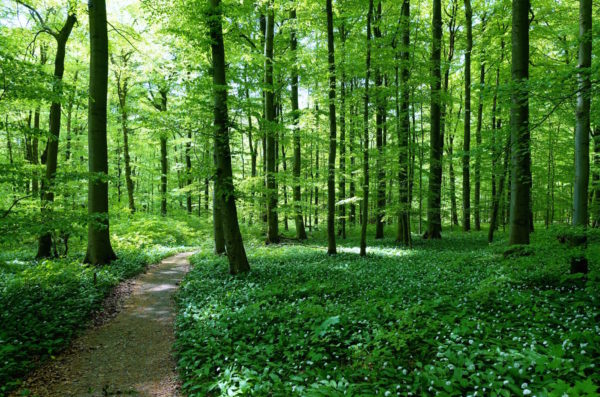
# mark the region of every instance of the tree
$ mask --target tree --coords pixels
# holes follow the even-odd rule
[[[209,19],[212,59],[214,110],[214,142],[216,162],[215,189],[217,200],[222,209],[223,230],[229,266],[229,270],[232,275],[245,272],[250,270],[239,226],[236,208],[231,160],[227,98],[227,88],[225,54],[222,25],[222,9],[220,0],[210,0]]]
[[[290,48],[292,52],[291,83],[291,100],[293,124],[293,145],[294,149],[293,162],[293,175],[294,181],[293,192],[295,216],[296,236],[299,240],[303,240],[307,239],[302,213],[301,200],[301,194],[300,177],[302,161],[301,156],[301,142],[299,129],[298,125],[299,119],[298,90],[299,82],[297,60],[297,30],[294,24],[290,32]],[[297,24],[296,10],[292,9],[290,12],[290,19]],[[255,160],[253,157],[253,174],[255,171]]]
[[[589,70],[591,66],[592,54],[592,0],[580,0],[579,21],[579,89],[577,93],[576,125],[575,134],[575,174],[573,204],[574,209],[573,216],[573,225],[586,227],[588,223],[588,196],[590,160],[589,155],[591,84]]]
[[[45,217],[49,217],[54,196],[54,181],[56,176],[57,168],[61,121],[61,101],[54,99],[50,107],[49,136],[45,152],[42,156],[42,163],[46,164],[45,178],[42,180],[41,189],[42,213]],[[64,74],[65,64],[66,44],[77,19],[73,10],[69,8],[67,18],[62,27],[59,31],[52,29],[38,11],[30,5],[21,1],[16,1],[27,9],[36,23],[40,33],[46,33],[52,36],[56,41],[57,47],[54,65],[54,98],[59,98],[62,93],[62,79]],[[51,231],[46,230],[39,236],[37,258],[46,258],[51,257],[53,244]],[[36,111],[35,120],[36,128],[39,128],[39,111]],[[42,63],[45,63],[45,51],[41,51]],[[36,161],[37,163],[37,149],[36,151]],[[37,180],[35,184],[37,190]]]
[[[110,242],[108,208],[108,160],[107,137],[107,101],[108,79],[108,38],[105,0],[90,0],[88,5],[90,33],[90,70],[88,120],[88,143],[89,171],[90,175],[88,181],[88,244],[85,262],[95,265],[106,265],[116,258]]]
[[[464,0],[465,9],[466,29],[466,37],[465,68],[464,74],[465,94],[464,128],[463,145],[462,166],[463,208],[463,231],[470,231],[470,215],[471,211],[470,204],[470,156],[471,126],[471,55],[473,43],[472,30],[472,10],[470,0]]]
[[[269,3],[266,20],[265,41],[265,76],[264,80],[265,84],[264,92],[265,102],[265,114],[266,154],[265,158],[266,164],[267,213],[267,244],[275,244],[279,243],[278,219],[277,206],[278,187],[276,179],[276,167],[277,155],[276,138],[277,128],[275,110],[275,89],[273,81],[273,57],[274,35],[274,11],[272,3]]]
[[[136,211],[134,197],[134,186],[132,178],[131,160],[129,142],[129,133],[128,120],[129,116],[127,104],[129,89],[130,77],[125,70],[132,53],[133,52],[125,52],[120,55],[122,66],[122,68],[117,68],[114,72],[117,88],[117,93],[119,102],[119,106],[121,110],[121,123],[123,135],[123,151],[125,167],[125,175],[129,209],[133,214]],[[115,64],[114,57],[113,59],[113,64]]]
[[[328,254],[332,255],[336,254],[335,227],[335,168],[336,146],[336,109],[335,105],[336,95],[336,81],[334,43],[332,0],[326,0],[327,26],[328,52],[329,76],[329,125],[330,129],[329,144],[328,171],[328,209],[327,224],[328,246]]]
[[[530,197],[531,191],[529,109],[529,96],[527,84],[529,77],[529,16],[530,4],[529,0],[512,0],[512,62],[511,71],[512,75],[511,96],[512,100],[511,113],[511,188],[509,244],[529,244],[530,224]]]
[[[432,64],[431,87],[431,107],[430,111],[431,115],[430,150],[430,170],[428,200],[428,228],[425,237],[431,239],[437,239],[441,238],[441,192],[442,170],[443,138],[441,131],[440,105],[441,101],[440,93],[441,85],[441,49],[442,31],[441,8],[441,0],[433,0],[432,33],[432,49],[431,60]]]
[[[397,107],[396,111],[397,115],[398,142],[399,148],[399,197],[400,205],[397,240],[402,244],[406,246],[411,246],[410,221],[409,169],[409,144],[410,122],[409,114],[410,90],[409,84],[410,74],[410,0],[403,0],[401,11],[401,15],[399,23],[401,32],[401,48],[399,57],[401,72],[401,81],[402,93],[401,98],[396,98]],[[398,87],[398,66],[396,63],[396,84]]]
[[[362,216],[360,244],[360,256],[366,256],[366,236],[368,220],[368,207],[369,185],[369,124],[369,87],[371,64],[371,23],[373,12],[373,0],[369,0],[369,4],[367,16],[366,58],[366,71],[364,95],[363,126],[364,135],[363,136],[363,189]]]

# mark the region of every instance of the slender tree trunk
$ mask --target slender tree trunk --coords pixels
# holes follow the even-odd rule
[[[296,237],[300,240],[305,240],[307,237],[302,214],[302,205],[300,175],[302,166],[300,133],[298,125],[299,121],[298,88],[299,82],[297,62],[297,32],[296,25],[294,24],[290,34],[290,43],[293,59],[293,64],[291,70],[291,97],[293,128],[293,143],[294,147],[293,168],[293,193],[295,217]],[[290,19],[297,24],[296,19],[296,9],[290,10]]]
[[[67,123],[66,130],[67,136],[66,142],[65,159],[68,163],[71,157],[71,138],[73,114],[73,109],[75,100],[75,96],[77,89],[78,71],[76,71],[74,77],[73,86],[72,91],[69,97],[67,108]]]
[[[185,144],[185,151],[186,173],[186,183],[187,187],[186,198],[186,208],[188,213],[192,215],[192,191],[191,189],[193,181],[192,174],[191,153],[192,143],[192,133],[191,129],[188,129],[187,136],[187,140]]]
[[[88,118],[88,139],[89,161],[88,208],[89,223],[88,228],[88,244],[85,262],[95,265],[105,265],[117,258],[110,243],[109,220],[108,176],[107,119],[108,63],[108,38],[105,0],[90,0],[88,9],[89,13],[90,39],[90,72]]]
[[[54,182],[57,170],[57,166],[61,119],[61,104],[58,100],[51,104],[50,111],[49,130],[50,134],[48,139],[45,156],[46,160],[46,168],[45,177],[42,181],[41,187],[42,213],[45,218],[50,218],[51,205],[54,200]],[[57,98],[62,94],[62,79],[64,72],[64,64],[66,49],[66,44],[76,21],[76,16],[72,14],[67,17],[65,24],[55,37],[57,44],[57,50],[55,59],[54,78],[54,82],[53,86]],[[47,258],[52,256],[52,236],[49,225],[39,238],[38,247],[37,258]]]
[[[441,193],[442,171],[443,137],[441,133],[440,106],[441,100],[440,96],[441,82],[441,50],[442,30],[441,7],[441,0],[433,0],[432,39],[432,54],[431,58],[432,64],[431,103],[430,164],[430,170],[428,200],[428,229],[425,237],[432,239],[436,239],[441,238]]]
[[[334,44],[333,21],[332,0],[326,0],[327,26],[328,48],[329,80],[329,125],[330,129],[329,142],[328,171],[328,211],[327,224],[328,246],[328,254],[332,255],[336,254],[335,216],[335,168],[336,146],[336,109],[335,105],[336,97],[336,82],[335,59]]]
[[[382,66],[379,61],[375,68],[375,84],[376,120],[376,146],[378,154],[376,160],[377,193],[376,226],[375,240],[384,238],[384,223],[383,221],[385,213],[385,181],[383,136],[384,120],[386,109],[386,99],[384,95],[383,82]],[[375,18],[376,23],[373,28],[377,51],[381,52],[383,48],[381,26],[381,18],[382,6],[380,0],[377,6]]]
[[[355,155],[355,148],[354,144],[355,140],[355,124],[354,120],[356,115],[356,107],[354,101],[350,107],[350,120],[351,120],[349,132],[349,142],[350,164],[350,178],[349,197],[354,199],[356,195],[356,187],[354,175],[355,165],[356,160]],[[350,205],[349,221],[354,228],[356,221],[356,206],[353,199]],[[350,97],[353,98],[354,86],[354,81],[355,80],[351,79],[350,84]]]
[[[477,115],[476,136],[477,151],[475,157],[474,173],[475,173],[474,210],[474,216],[475,230],[480,232],[481,228],[481,159],[482,137],[483,102],[483,91],[485,84],[485,63],[482,58],[480,68],[480,82],[479,95]],[[485,19],[481,22],[485,24]]]
[[[490,223],[490,227],[488,231],[488,242],[491,244],[493,241],[494,233],[497,228],[498,218],[500,208],[502,204],[501,202],[503,197],[503,191],[506,184],[505,180],[508,173],[509,165],[509,158],[511,143],[511,135],[508,135],[506,139],[506,144],[504,148],[504,162],[503,171],[500,176],[497,195],[496,195],[492,205],[492,211]]]
[[[274,101],[275,97],[273,77],[273,52],[274,30],[274,14],[273,5],[269,2],[266,21],[265,50],[265,123],[266,145],[266,185],[268,198],[267,199],[267,244],[275,244],[279,243],[277,203],[278,189],[276,178],[276,157],[277,153],[276,142],[276,127],[275,106]]]
[[[409,85],[410,73],[410,0],[403,0],[400,21],[402,40],[400,55],[401,69],[402,97],[398,99],[398,65],[396,65],[396,86],[397,94],[396,103],[401,102],[399,107],[396,108],[399,152],[399,198],[400,206],[397,241],[406,246],[411,246],[410,221],[410,200],[409,149],[410,119],[409,111],[410,89]]]
[[[123,148],[125,168],[125,175],[129,209],[131,213],[135,213],[134,188],[132,177],[131,160],[130,156],[129,141],[128,115],[127,106],[127,100],[129,85],[129,80],[128,76],[121,80],[121,75],[115,72],[115,76],[117,81],[117,90],[121,112],[121,121],[123,136]]]
[[[363,141],[363,190],[362,215],[360,247],[360,256],[366,256],[366,238],[368,219],[368,207],[369,185],[369,155],[368,151],[369,147],[369,87],[371,64],[371,23],[373,12],[373,0],[369,0],[369,5],[367,17],[366,67],[365,89],[364,96],[364,101],[363,126],[364,130]]]
[[[343,202],[346,198],[346,114],[346,66],[345,62],[346,56],[345,45],[346,37],[345,24],[342,22],[340,29],[340,34],[342,45],[341,77],[340,86],[340,147],[339,151],[340,156],[339,165],[340,171],[339,194],[339,201],[343,203],[339,207],[339,218],[340,218],[338,235],[342,236],[342,239],[346,239],[346,206]]]
[[[530,0],[513,0],[512,5],[512,81],[511,136],[512,147],[511,154],[512,171],[511,184],[510,224],[509,244],[529,244],[530,224],[530,194],[531,190],[529,112],[529,97],[527,88],[529,73],[529,18]]]
[[[250,270],[239,226],[236,207],[229,141],[229,125],[227,103],[227,88],[225,54],[221,17],[221,0],[210,0],[210,32],[212,56],[214,111],[214,136],[216,156],[216,170],[215,187],[217,199],[222,209],[223,228],[230,273],[234,275],[242,272],[246,272]]]
[[[463,231],[470,231],[470,216],[471,212],[470,199],[470,152],[471,130],[471,56],[473,39],[472,36],[472,10],[470,0],[464,0],[465,7],[466,33],[467,40],[465,56],[465,101],[464,124],[463,149],[462,162],[462,168],[463,216]]]

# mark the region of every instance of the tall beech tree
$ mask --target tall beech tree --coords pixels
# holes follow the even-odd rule
[[[579,88],[577,92],[576,122],[575,135],[575,177],[573,193],[573,225],[587,227],[589,218],[588,211],[589,170],[590,168],[589,151],[590,124],[591,88],[590,70],[592,58],[592,0],[580,0],[579,15],[579,53],[578,70]]]
[[[89,168],[88,197],[88,243],[85,261],[94,265],[104,265],[117,258],[110,243],[109,221],[108,174],[107,123],[108,60],[108,40],[106,10],[105,0],[90,0],[88,4],[90,35],[90,70],[88,116],[88,156]]]
[[[42,203],[41,210],[44,217],[50,219],[51,206],[54,200],[54,182],[56,177],[58,162],[58,154],[61,124],[61,103],[59,99],[62,94],[63,88],[62,80],[65,68],[66,45],[77,19],[73,9],[69,8],[67,17],[61,29],[57,30],[53,29],[36,9],[29,4],[21,1],[16,2],[27,9],[37,25],[38,33],[47,33],[55,39],[57,46],[54,64],[53,84],[54,98],[50,106],[49,125],[49,134],[46,148],[42,157],[42,162],[46,164],[45,176],[42,180],[40,192]],[[57,254],[53,250],[52,225],[45,225],[44,230],[40,236],[38,242],[37,258],[47,258]],[[39,128],[39,111],[36,111],[35,120],[36,129]],[[45,50],[40,50],[41,54],[42,64],[45,63]],[[37,181],[34,181],[34,190],[37,190]],[[35,156],[37,163],[37,148]],[[10,149],[10,138],[8,146]]]
[[[430,169],[428,199],[428,228],[425,237],[429,239],[440,239],[442,226],[441,219],[441,194],[442,172],[443,138],[441,131],[441,115],[440,111],[441,99],[441,49],[442,33],[441,0],[433,0],[432,25],[431,79],[431,93],[430,122],[431,127],[430,138]]]
[[[275,90],[273,76],[274,48],[274,6],[270,1],[268,8],[266,17],[265,40],[264,87],[265,109],[265,128],[264,132],[266,136],[264,144],[265,148],[267,203],[267,243],[272,244],[279,244],[278,215],[277,203],[278,199],[278,186],[276,178],[277,148],[276,139],[277,129],[275,99]]]
[[[327,180],[328,188],[328,201],[327,224],[328,246],[328,255],[336,254],[335,216],[335,168],[336,146],[336,108],[335,104],[336,98],[336,80],[335,57],[334,44],[333,19],[332,0],[326,0],[327,28],[328,50],[329,80],[329,127],[330,131],[329,140],[328,171],[328,176]]]
[[[409,189],[409,145],[410,123],[409,107],[410,97],[410,88],[409,84],[410,76],[410,0],[403,0],[400,19],[401,43],[399,59],[401,72],[401,85],[402,91],[400,99],[397,92],[396,104],[397,122],[399,153],[399,202],[400,206],[399,215],[397,240],[402,244],[406,246],[411,246],[410,213],[411,207]],[[398,61],[395,68],[396,78],[396,85],[398,88]]]
[[[236,205],[231,160],[227,98],[227,87],[225,53],[222,24],[222,9],[220,0],[210,0],[208,15],[210,30],[212,61],[214,112],[214,143],[216,163],[215,182],[215,188],[217,199],[222,209],[222,216],[224,236],[230,272],[233,275],[250,270],[239,226]]]
[[[512,57],[511,72],[512,76],[511,93],[511,164],[510,223],[509,244],[530,244],[530,196],[531,192],[529,102],[528,82],[529,76],[529,20],[530,0],[512,0]]]
[[[470,178],[470,158],[471,126],[471,54],[473,45],[472,26],[472,16],[473,14],[470,0],[464,0],[466,27],[466,40],[465,63],[464,77],[465,93],[464,120],[463,150],[462,163],[463,220],[463,231],[468,231],[471,229],[470,222],[470,215],[471,211],[470,204],[471,185]]]
[[[297,60],[297,25],[296,9],[290,10],[290,19],[292,23],[290,34],[290,47],[292,54],[291,77],[291,99],[293,127],[293,174],[294,182],[293,189],[294,209],[295,213],[294,215],[296,231],[296,236],[299,240],[303,240],[307,239],[302,212],[302,205],[300,177],[302,166],[300,133],[298,124],[300,115],[299,109],[298,90],[299,82]]]
[[[366,256],[366,238],[368,219],[369,180],[369,92],[369,87],[371,67],[371,22],[373,14],[373,0],[369,0],[367,17],[366,54],[366,70],[364,94],[363,125],[363,185],[362,216],[360,246],[360,256]]]

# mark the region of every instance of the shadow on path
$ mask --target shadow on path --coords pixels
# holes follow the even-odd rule
[[[147,272],[135,280],[132,294],[124,303],[122,311],[113,319],[100,327],[90,329],[74,342],[72,348],[32,375],[25,383],[21,393],[25,390],[29,391],[29,396],[122,396],[154,396],[167,397],[178,396],[179,387],[175,370],[176,364],[171,351],[174,340],[173,324],[175,313],[173,295],[189,267],[188,258],[192,253],[183,253],[167,258],[157,265],[151,266]]]

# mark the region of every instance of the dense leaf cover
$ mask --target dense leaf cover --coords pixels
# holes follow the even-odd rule
[[[597,269],[600,264],[600,249],[593,247],[593,270],[587,282],[568,276],[569,249],[558,249],[555,230],[537,234],[529,256],[502,259],[501,243],[489,249],[483,234],[451,234],[443,242],[417,242],[414,251],[398,249],[391,240],[384,240],[364,259],[357,255],[354,235],[335,258],[324,256],[324,241],[273,248],[256,247],[248,251],[254,270],[245,278],[230,278],[224,260],[203,252],[191,258],[194,268],[178,296],[180,310],[177,325],[179,364],[185,390],[191,396],[276,395],[330,396],[343,395],[535,395],[595,395],[598,386],[600,293]],[[598,242],[600,235],[594,234],[593,241]]]

